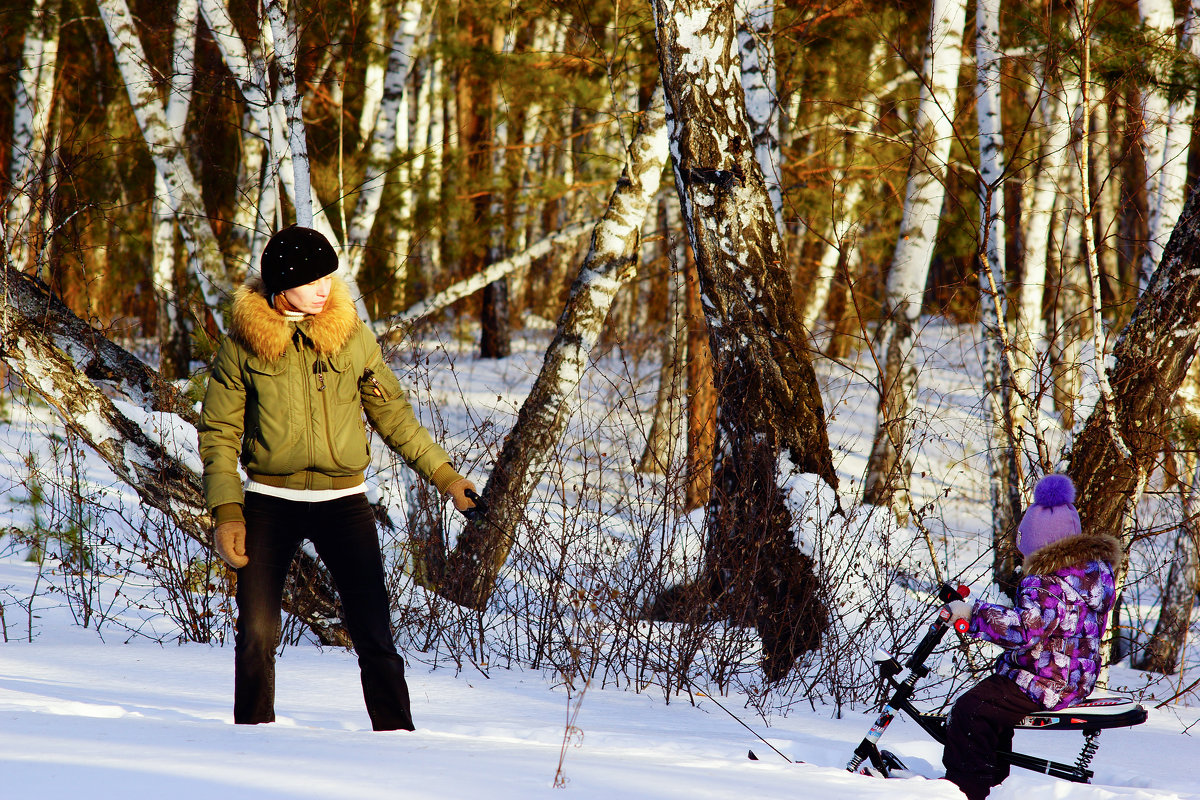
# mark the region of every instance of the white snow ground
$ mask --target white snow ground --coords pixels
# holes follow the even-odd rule
[[[923,777],[886,780],[848,774],[843,765],[873,719],[867,712],[833,720],[827,711],[796,711],[765,723],[736,696],[718,700],[783,753],[806,764],[788,764],[707,698],[677,698],[668,705],[660,696],[591,688],[584,693],[574,725],[579,729],[561,764],[567,788],[554,788],[567,720],[568,695],[542,674],[493,670],[490,675],[409,669],[416,732],[373,733],[363,707],[353,656],[337,649],[287,648],[278,663],[278,722],[265,726],[234,726],[231,711],[232,649],[202,645],[164,646],[143,640],[105,641],[65,620],[40,619],[42,633],[32,642],[11,640],[0,647],[0,798],[169,798],[173,800],[224,798],[530,798],[881,798],[909,800],[962,797],[939,776],[939,747],[901,717],[882,740]],[[998,800],[1079,800],[1200,798],[1200,713],[1196,708],[1156,709],[1144,726],[1103,732],[1092,785],[1078,785],[1018,770],[992,796]],[[1021,733],[1017,749],[1071,762],[1082,740],[1078,733]],[[32,581],[33,567],[10,562],[0,565],[0,583],[18,588]],[[761,760],[746,758],[752,748]]]
[[[843,767],[875,716],[869,709],[794,708],[785,716],[758,717],[739,694],[718,701],[800,765],[785,762],[709,698],[671,697],[592,687],[582,696],[570,746],[562,749],[571,698],[558,680],[544,672],[493,670],[488,675],[429,668],[410,658],[409,679],[417,732],[381,734],[370,732],[352,655],[339,650],[296,645],[285,650],[278,664],[278,723],[267,726],[232,725],[232,646],[158,644],[174,638],[161,610],[148,607],[139,621],[137,599],[118,609],[123,621],[97,631],[79,627],[68,603],[46,592],[49,581],[21,553],[0,551],[0,800],[314,798],[615,798],[882,798],[904,800],[962,797],[952,786],[940,780],[940,748],[903,717],[891,725],[882,745],[901,754],[917,777],[885,780],[848,774]],[[917,484],[923,498],[940,498],[935,534],[962,573],[982,573],[987,561],[971,558],[985,527],[982,457],[971,437],[978,432],[977,361],[944,340],[933,347],[942,359],[923,372],[923,414]],[[1194,690],[1178,705],[1152,709],[1149,723],[1134,729],[1107,731],[1100,738],[1093,785],[1073,784],[1019,770],[991,795],[997,800],[1079,800],[1200,798],[1200,711]],[[525,353],[487,366],[459,353],[455,371],[434,369],[432,392],[450,436],[492,419],[499,434],[507,429],[541,355],[536,343]],[[30,454],[49,460],[43,434],[55,427],[45,416],[10,404],[0,424],[0,528],[29,525],[36,506],[29,497]],[[863,380],[848,372],[832,382],[825,398],[836,454],[846,487],[860,477],[875,406]],[[102,507],[115,508],[112,529],[130,530],[120,517],[138,504],[90,458],[82,475]],[[1018,750],[1072,762],[1082,740],[1078,733],[1019,733]],[[1142,673],[1117,669],[1113,685],[1142,686]],[[111,601],[122,586],[111,580],[94,595]],[[485,457],[473,477],[486,477]]]

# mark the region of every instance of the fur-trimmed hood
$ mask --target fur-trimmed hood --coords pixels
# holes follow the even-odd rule
[[[1051,574],[1075,564],[1097,561],[1107,562],[1115,571],[1125,560],[1124,548],[1116,538],[1106,534],[1096,535],[1087,533],[1060,539],[1037,550],[1024,560],[1023,570],[1026,575]]]
[[[261,278],[256,275],[235,291],[230,335],[258,357],[268,361],[275,361],[283,355],[293,334],[293,328],[287,319],[269,304]],[[327,302],[320,313],[306,317],[304,321],[305,332],[317,353],[328,355],[340,351],[361,323],[347,287],[339,278],[334,277]]]

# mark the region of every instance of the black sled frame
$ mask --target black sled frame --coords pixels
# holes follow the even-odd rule
[[[939,616],[928,630],[904,665],[886,653],[877,654],[876,660],[881,676],[892,687],[892,694],[873,726],[856,748],[847,768],[850,772],[868,771],[864,765],[869,762],[875,773],[888,777],[898,770],[904,769],[902,762],[891,753],[879,749],[878,742],[898,711],[906,714],[936,741],[944,745],[947,737],[945,715],[923,713],[911,702],[916,684],[930,672],[925,662],[950,628],[950,624]],[[1020,753],[1001,751],[1000,756],[1013,766],[1080,783],[1088,783],[1094,774],[1088,767],[1098,748],[1097,739],[1102,729],[1139,725],[1147,720],[1147,712],[1141,705],[1125,698],[1099,697],[1056,711],[1035,712],[1017,724],[1018,729],[1049,730],[1082,730],[1085,742],[1075,764],[1064,764]],[[938,590],[942,604],[967,597],[968,589],[944,584]]]

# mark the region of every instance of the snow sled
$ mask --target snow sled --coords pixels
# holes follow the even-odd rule
[[[846,770],[887,777],[906,771],[903,763],[892,753],[878,749],[878,742],[897,712],[905,713],[934,739],[944,745],[946,741],[946,715],[923,713],[911,701],[916,683],[930,672],[924,663],[949,629],[949,623],[940,617],[931,626],[904,665],[887,653],[878,653],[875,660],[881,676],[892,689],[892,695],[869,732],[856,748]],[[1016,727],[1020,729],[1050,731],[1081,730],[1085,740],[1075,764],[1064,764],[1016,752],[1001,752],[1000,756],[1013,766],[1080,783],[1088,783],[1094,774],[1088,767],[1098,748],[1097,738],[1103,729],[1139,725],[1147,720],[1147,712],[1141,705],[1126,697],[1097,694],[1075,705],[1054,711],[1041,711],[1028,715]],[[970,591],[945,584],[938,590],[942,604],[965,598]]]

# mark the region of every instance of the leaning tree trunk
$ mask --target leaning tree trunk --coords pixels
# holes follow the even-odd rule
[[[570,297],[559,320],[557,333],[546,353],[543,365],[494,466],[481,497],[487,510],[465,529],[449,558],[440,593],[456,602],[478,609],[485,608],[507,557],[527,503],[570,419],[568,402],[577,387],[618,289],[636,274],[642,221],[658,190],[667,155],[662,90],[656,91],[629,151],[629,161],[612,194],[605,214],[594,229],[591,247],[572,286]]]
[[[1177,391],[1186,376],[1200,338],[1200,195],[1193,189],[1158,266],[1114,348],[1107,377],[1112,392],[1104,392],[1074,443],[1068,458],[1069,472],[1079,492],[1078,506],[1084,530],[1110,533],[1130,543],[1135,509],[1158,457],[1167,445],[1169,414]],[[1118,591],[1125,579],[1123,570],[1118,577]]]
[[[907,450],[918,373],[911,357],[945,194],[944,182],[954,131],[951,115],[955,109],[967,0],[934,0],[918,110],[914,124],[913,150],[899,234],[887,280],[884,316],[877,335],[883,355],[875,435],[864,485],[864,502],[879,506],[891,506],[899,518],[907,518],[911,505],[909,487],[911,466]]]
[[[134,489],[142,503],[155,509],[191,538],[209,547],[210,516],[206,513],[200,476],[162,442],[151,436],[109,397],[115,390],[125,396],[134,410],[174,414],[193,426],[197,420],[196,412],[182,395],[146,365],[79,319],[38,280],[5,266],[3,281],[6,309],[0,316],[0,358],[61,418],[65,426],[99,455],[118,478]],[[324,644],[350,647],[351,639],[340,621],[341,613],[327,573],[315,559],[301,552],[294,566],[285,592],[284,609],[301,619]]]
[[[667,98],[668,122],[676,182],[705,300],[719,399],[713,490],[709,503],[705,578],[684,601],[695,615],[706,600],[734,623],[757,625],[763,645],[763,670],[770,681],[787,675],[799,653],[816,648],[827,619],[811,559],[797,548],[793,539],[800,522],[794,518],[783,486],[792,471],[815,474],[837,489],[817,378],[807,354],[807,333],[800,324],[773,209],[754,151],[742,87],[733,0],[655,0],[654,7],[658,53]]]

